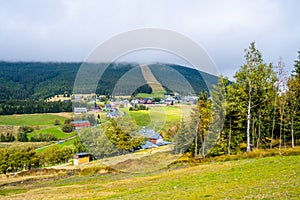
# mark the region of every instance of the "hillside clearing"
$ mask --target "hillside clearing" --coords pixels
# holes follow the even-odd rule
[[[165,91],[165,90],[162,86],[157,80],[151,71],[148,65],[144,64],[142,65],[140,65],[143,76],[148,85],[152,88],[152,93],[166,92]]]

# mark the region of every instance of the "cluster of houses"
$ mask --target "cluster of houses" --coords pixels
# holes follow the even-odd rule
[[[159,102],[157,98],[156,98],[154,102],[154,98],[138,98],[131,100],[131,104],[161,104],[172,105],[180,103],[187,104],[196,104],[198,99],[198,97],[196,96],[184,96],[182,99],[180,96],[176,96],[166,95],[167,96],[163,98],[159,98]]]
[[[152,129],[146,129],[146,127],[144,127],[138,132],[146,139],[145,144],[144,144],[140,146],[140,149],[149,149],[154,148],[165,145],[171,144],[172,143],[164,140],[162,135],[156,132]],[[74,155],[74,165],[78,165],[88,163],[90,160],[90,156],[92,156],[88,153],[78,153]]]
[[[132,107],[137,104],[159,104],[172,105],[180,103],[187,104],[196,104],[199,97],[195,96],[185,96],[181,98],[179,95],[171,96],[172,95],[167,95],[163,98],[135,98],[130,101],[128,100],[118,100],[112,101],[109,103],[101,107],[96,102],[101,98],[97,97],[95,101],[94,99],[90,99],[89,104],[93,104],[92,108],[80,107],[75,107],[74,110],[74,114],[84,114],[89,112],[90,111],[101,111],[110,112],[109,116],[117,116],[118,110],[115,110],[118,108],[122,106],[123,107]],[[75,96],[75,100],[79,101],[83,101],[82,100],[81,96]]]
[[[146,140],[145,144],[141,145],[141,149],[145,149],[154,148],[165,145],[170,144],[172,143],[164,140],[162,135],[156,132],[152,129],[146,129],[144,126],[139,132],[142,136],[146,138]]]
[[[96,104],[97,100],[89,103],[95,104],[95,108],[92,109],[99,112],[106,112],[106,118],[115,118],[120,117],[124,115],[124,113],[120,111],[119,107],[132,107],[137,104],[158,104],[173,105],[178,103],[191,104],[196,104],[199,98],[195,96],[185,96],[182,98],[179,96],[172,96],[168,95],[164,98],[137,98],[130,100],[132,101],[126,100],[117,100],[113,102],[108,103],[101,107]],[[140,149],[148,149],[155,148],[161,146],[170,144],[172,142],[165,141],[162,135],[156,132],[152,129],[147,129],[144,126],[139,132],[146,140],[144,144],[140,146]],[[74,155],[74,165],[77,165],[89,162],[90,160],[90,154],[86,153],[79,153]],[[83,128],[92,126],[88,120],[75,120],[69,123],[77,130]],[[74,107],[74,114],[77,115],[81,114],[85,114],[92,110],[88,109],[85,107]],[[75,97],[75,102],[83,101],[81,97]]]

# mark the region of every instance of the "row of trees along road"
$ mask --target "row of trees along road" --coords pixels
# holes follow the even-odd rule
[[[250,151],[254,148],[278,148],[299,145],[300,129],[300,106],[299,102],[300,96],[300,51],[298,51],[298,58],[294,63],[294,71],[289,77],[285,71],[285,66],[281,59],[276,67],[271,63],[265,63],[262,54],[256,47],[253,41],[245,51],[245,62],[234,76],[235,81],[231,82],[225,77],[220,77],[218,84],[211,93],[211,99],[205,94],[201,94],[196,108],[191,115],[192,117],[192,127],[196,127],[196,132],[194,142],[188,150],[194,157],[204,156],[208,153],[212,156],[217,155],[236,153],[240,151]],[[224,118],[224,124],[222,130],[218,130],[219,132],[217,143],[211,151],[206,153],[205,147],[209,135],[212,134],[209,128],[212,118],[218,121],[216,118]],[[214,104],[210,103],[214,100]]]
[[[86,152],[87,150],[79,139],[74,140],[74,148],[68,147],[70,146],[65,146],[61,148],[57,145],[53,145],[49,147],[42,152],[37,152],[33,147],[26,145],[12,145],[8,148],[0,148],[0,174],[4,174],[24,170],[29,170],[35,168],[45,167],[50,166],[57,165],[65,163],[70,162],[73,157],[74,153]]]

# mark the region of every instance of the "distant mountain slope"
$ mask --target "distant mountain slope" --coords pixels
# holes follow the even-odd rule
[[[176,91],[182,94],[193,94],[197,95],[201,92],[209,90],[207,89],[212,89],[212,85],[217,84],[218,80],[218,77],[213,75],[208,74],[191,68],[184,67],[179,65],[161,64],[153,64],[149,65],[152,72],[158,81],[164,86],[173,91]]]
[[[17,99],[45,99],[48,97],[59,94],[68,93],[72,93],[75,78],[81,63],[43,62],[0,62],[0,100]],[[214,83],[213,84],[217,83],[217,77],[200,72],[201,76],[197,70],[176,65],[155,64],[157,65],[148,65],[155,78],[165,87],[169,89],[175,88],[180,90],[185,91],[185,86],[177,78],[181,76],[189,83],[196,93],[207,90],[208,86],[204,82]],[[119,80],[126,76],[127,73],[134,69],[139,65],[134,63],[113,63],[105,70],[97,86],[96,93],[98,94],[111,95],[114,89]],[[142,90],[149,90],[149,87],[141,87],[139,92],[145,92]],[[135,77],[131,82],[142,78],[142,73],[140,77]]]
[[[65,91],[71,91],[72,89],[74,80],[78,69],[79,69],[80,63],[55,63],[23,62],[0,62],[0,99],[20,99],[45,98],[57,94],[61,94]]]

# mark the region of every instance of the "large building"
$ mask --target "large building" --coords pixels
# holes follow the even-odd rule
[[[87,108],[83,107],[75,107],[74,110],[74,114],[78,114],[87,113]]]
[[[90,122],[87,120],[75,120],[77,121],[72,121],[71,120],[70,125],[76,129],[74,130],[77,130],[81,128],[88,127],[90,127]]]

